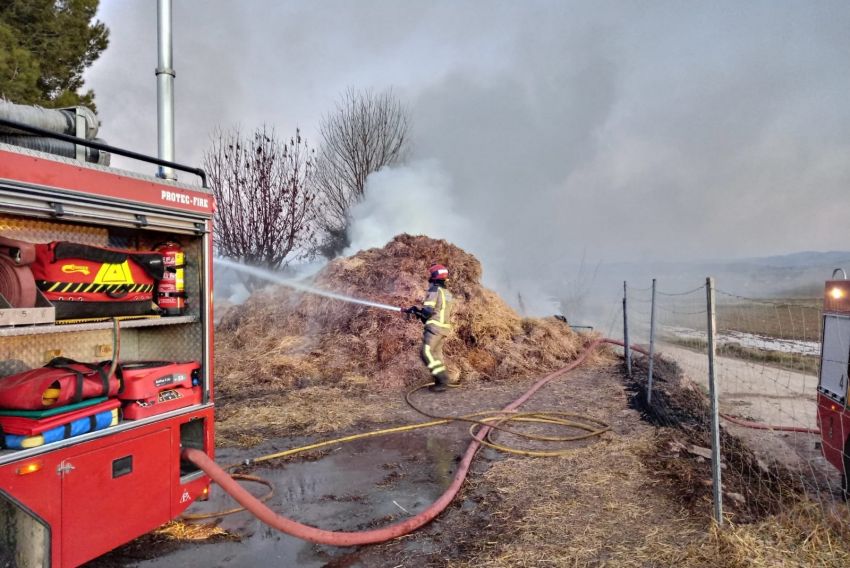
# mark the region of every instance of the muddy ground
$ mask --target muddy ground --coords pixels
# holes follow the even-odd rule
[[[303,566],[307,567],[498,566],[719,566],[717,558],[692,549],[706,540],[710,527],[710,474],[707,460],[680,447],[676,431],[648,423],[635,408],[619,362],[610,357],[550,382],[522,410],[560,410],[585,414],[611,424],[611,431],[597,438],[571,444],[568,455],[557,458],[508,457],[487,448],[480,451],[461,493],[435,521],[410,535],[385,544],[347,549],[312,545],[266,528],[244,512],[214,522],[227,533],[198,542],[175,540],[162,532],[149,534],[91,563],[89,567],[136,566]],[[274,508],[302,522],[333,530],[363,530],[402,520],[421,511],[447,487],[468,437],[468,425],[456,423],[397,436],[357,441],[327,451],[251,470],[274,483],[277,492],[269,503]],[[532,378],[509,382],[477,383],[443,394],[417,393],[415,401],[434,412],[458,414],[503,407],[530,387]],[[311,442],[319,438],[292,436],[275,438],[250,449],[221,448],[216,459],[223,464]],[[389,423],[358,424],[334,435],[343,435],[422,419],[396,394],[387,397]],[[215,487],[209,502],[195,504],[190,512],[204,512],[233,506]],[[688,474],[672,475],[663,466],[674,459]]]

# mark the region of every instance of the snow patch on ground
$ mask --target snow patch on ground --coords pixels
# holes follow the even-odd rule
[[[715,340],[717,345],[735,344],[743,347],[763,350],[797,354],[819,356],[821,347],[819,342],[781,339],[741,332],[732,331],[717,333]],[[662,330],[663,334],[674,339],[689,339],[707,341],[707,332],[688,328],[671,326],[665,326]]]

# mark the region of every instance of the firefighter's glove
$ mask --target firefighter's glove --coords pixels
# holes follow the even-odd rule
[[[410,317],[418,319],[422,321],[423,323],[427,320],[427,316],[422,309],[416,306],[412,306],[402,311]]]

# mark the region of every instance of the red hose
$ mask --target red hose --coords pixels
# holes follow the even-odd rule
[[[31,308],[35,306],[36,298],[36,285],[30,267],[16,264],[12,259],[7,256],[0,254],[0,294],[15,308]]]
[[[763,423],[744,420],[727,414],[719,414],[722,418],[737,425],[753,429],[792,432],[816,434],[820,434],[820,430],[811,428],[791,426],[776,426]]]
[[[378,529],[357,532],[327,531],[299,523],[275,513],[241,486],[201,450],[189,448],[183,450],[183,456],[196,465],[226,492],[265,524],[287,534],[315,543],[343,547],[384,542],[409,533],[430,522],[448,506],[459,491],[482,440],[491,428],[483,425],[476,433],[465,452],[452,482],[443,494],[427,508],[412,518]],[[534,393],[551,380],[578,367],[602,342],[623,346],[622,342],[608,339],[596,339],[570,364],[547,375],[534,383],[530,389],[519,398],[503,409],[507,411],[514,410],[528,400]],[[639,352],[645,351],[636,347]]]

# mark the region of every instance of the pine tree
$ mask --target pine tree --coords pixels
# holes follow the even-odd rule
[[[80,92],[83,86],[83,73],[100,55],[108,44],[108,29],[101,21],[93,21],[100,0],[1,0],[0,5],[0,95],[14,102],[39,105],[52,108],[79,105],[94,107],[94,92],[90,89],[84,93]]]

